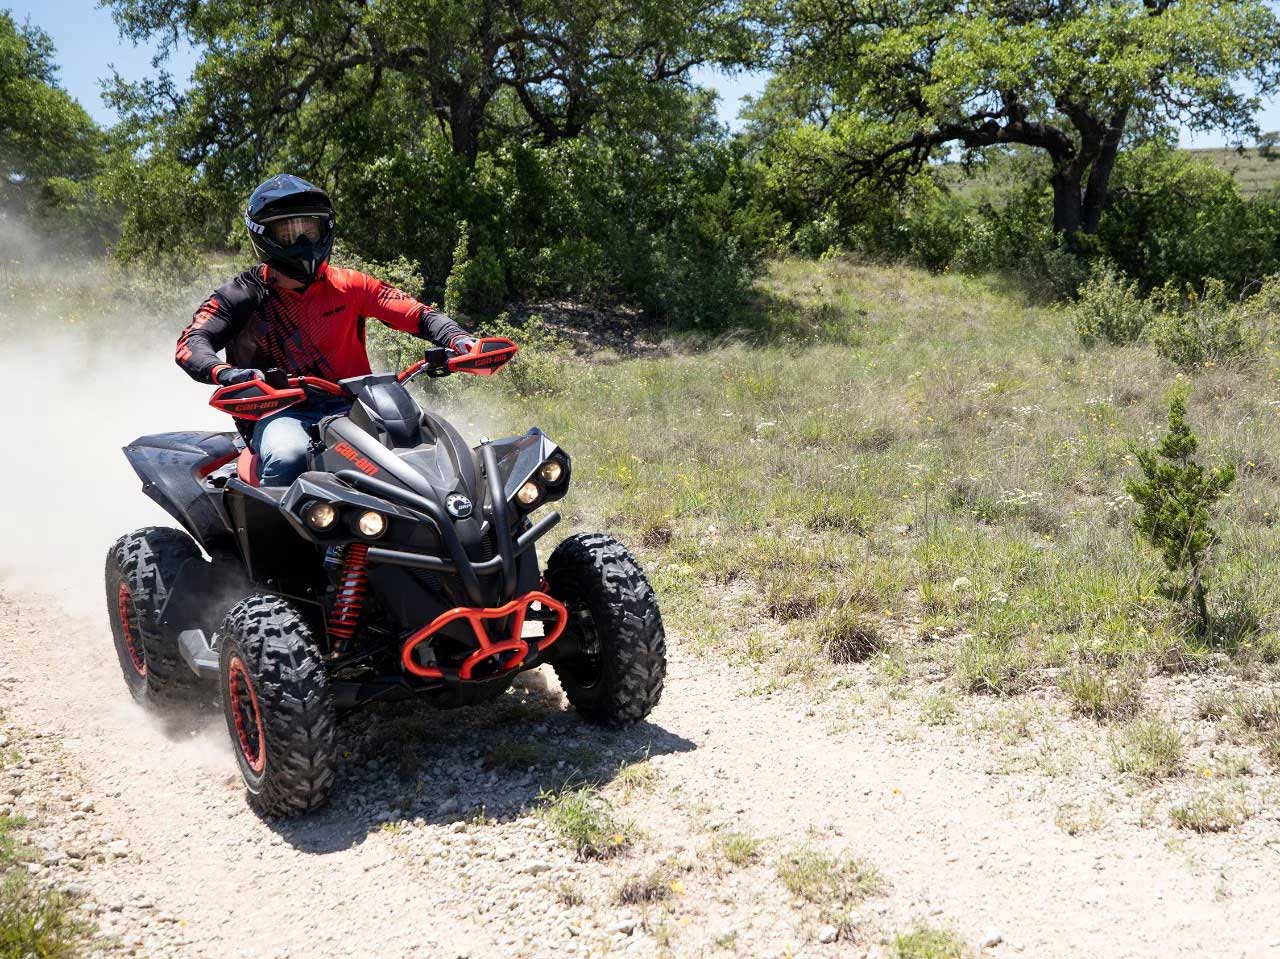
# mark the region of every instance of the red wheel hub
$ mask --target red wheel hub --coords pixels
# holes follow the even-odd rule
[[[256,694],[243,661],[235,655],[229,665],[228,679],[230,703],[240,749],[247,764],[254,773],[261,773],[265,766],[265,739],[260,708]]]
[[[124,642],[132,664],[138,675],[144,678],[147,674],[147,667],[145,657],[140,643],[135,634],[133,623],[132,597],[130,588],[127,583],[121,582],[118,592],[118,610]]]

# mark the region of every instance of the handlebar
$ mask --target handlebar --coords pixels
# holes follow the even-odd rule
[[[210,406],[244,420],[258,420],[304,401],[309,391],[322,393],[334,397],[351,396],[350,392],[339,384],[322,378],[309,376],[291,376],[281,369],[266,370],[263,378],[220,387],[210,399]],[[509,339],[500,337],[479,338],[468,353],[459,353],[446,348],[434,348],[426,351],[423,360],[418,361],[396,375],[398,383],[407,384],[424,372],[433,379],[457,373],[490,376],[506,364],[518,351],[517,345]]]

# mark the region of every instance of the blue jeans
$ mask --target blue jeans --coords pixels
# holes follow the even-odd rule
[[[264,486],[289,486],[306,468],[310,437],[307,427],[316,425],[324,417],[345,412],[351,407],[348,402],[339,400],[313,404],[302,408],[289,409],[257,421],[252,436],[252,447],[260,458],[260,484]]]

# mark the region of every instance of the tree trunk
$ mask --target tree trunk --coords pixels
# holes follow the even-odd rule
[[[1055,173],[1052,179],[1054,203],[1053,230],[1066,238],[1069,243],[1080,230],[1083,222],[1083,207],[1080,174],[1074,168],[1064,168]]]
[[[1105,208],[1109,190],[1109,183],[1115,164],[1121,139],[1127,118],[1128,108],[1119,111],[1113,116],[1102,141],[1099,153],[1090,171],[1083,201],[1083,229],[1086,234],[1095,234],[1099,228],[1102,214]]]

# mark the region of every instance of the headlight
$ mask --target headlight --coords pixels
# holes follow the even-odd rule
[[[564,467],[560,461],[553,459],[544,463],[540,468],[538,472],[541,479],[547,484],[552,485],[558,483],[564,474]]]
[[[536,483],[531,480],[525,482],[516,493],[516,498],[519,503],[527,507],[535,504],[541,496],[541,490]]]
[[[317,530],[325,530],[333,526],[337,518],[337,510],[331,504],[324,502],[315,502],[306,508],[304,512],[304,518],[308,525]]]
[[[367,511],[361,514],[357,522],[357,527],[360,533],[369,538],[375,538],[383,534],[386,528],[386,520],[383,515],[375,511]]]

